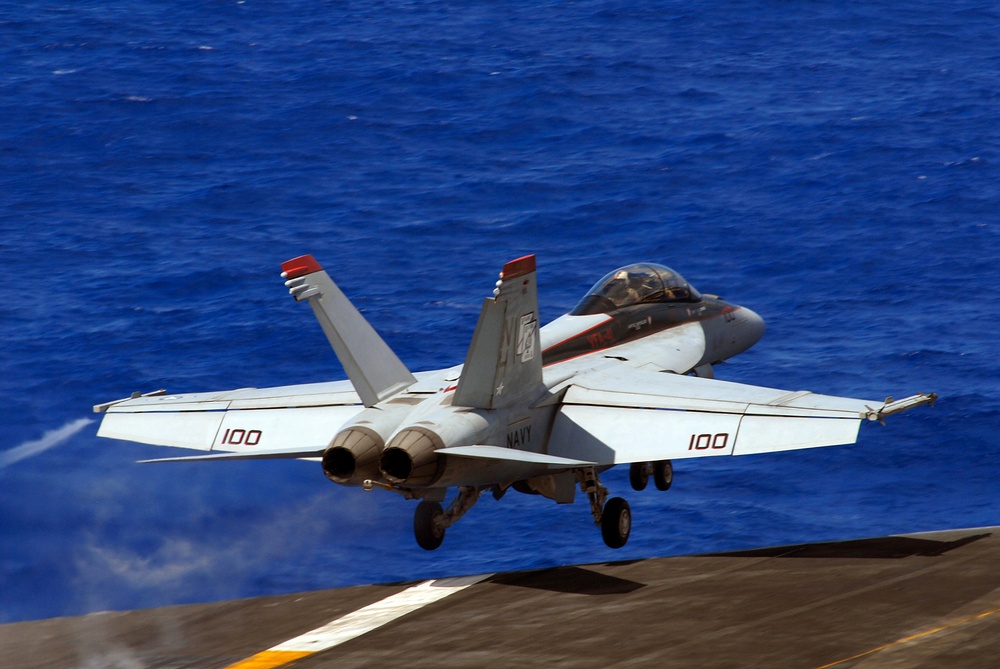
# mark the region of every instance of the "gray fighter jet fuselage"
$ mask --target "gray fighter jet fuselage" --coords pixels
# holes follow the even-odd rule
[[[712,366],[752,347],[763,336],[764,322],[754,311],[697,292],[677,273],[659,264],[641,263],[621,268],[601,279],[571,312],[541,330],[541,383],[500,386],[498,396],[507,390],[506,401],[480,406],[466,398],[448,396],[457,386],[445,388],[442,398],[426,399],[405,393],[361,413],[354,422],[346,426],[323,455],[324,471],[332,481],[344,484],[388,484],[411,487],[477,485],[529,477],[538,470],[536,463],[506,460],[484,468],[481,462],[441,455],[446,448],[475,444],[490,444],[529,452],[542,448],[558,407],[553,391],[577,373],[578,367],[567,362],[589,355],[626,362],[620,346],[685,326],[702,332],[701,341],[676,360],[674,372],[712,377]],[[493,372],[493,363],[488,361],[483,371],[470,370],[469,379]],[[524,259],[509,263],[502,275],[508,280],[514,279],[511,268]],[[397,431],[403,422],[413,423],[410,429]],[[690,354],[701,351],[697,359]]]
[[[764,321],[751,310],[699,292],[672,269],[651,262],[628,265],[604,276],[574,309],[540,329],[534,255],[506,263],[491,297],[486,297],[463,365],[413,375],[395,355],[311,255],[281,264],[286,285],[297,301],[309,303],[350,381],[174,396],[161,391],[95,406],[104,415],[99,436],[210,451],[206,455],[163,459],[158,461],[286,458],[319,459],[325,475],[334,483],[389,490],[420,501],[413,522],[418,544],[429,551],[440,545],[446,531],[488,490],[498,499],[511,489],[566,503],[573,503],[577,487],[585,494],[607,545],[616,549],[628,541],[632,514],[624,498],[610,498],[598,474],[618,464],[629,464],[631,487],[641,491],[651,475],[660,491],[672,486],[672,459],[750,454],[853,443],[862,424],[935,400],[934,394],[875,402],[715,381],[711,366],[751,348],[764,334]],[[452,486],[459,492],[446,510],[441,505]]]

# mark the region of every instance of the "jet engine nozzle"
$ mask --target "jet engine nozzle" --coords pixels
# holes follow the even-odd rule
[[[378,478],[377,460],[384,447],[384,439],[372,429],[364,426],[355,425],[338,433],[322,456],[322,465],[325,475],[332,481],[339,483],[359,483],[366,479]]]
[[[429,485],[435,482],[441,474],[444,457],[437,455],[434,451],[445,446],[439,434],[418,425],[401,430],[393,437],[379,460],[379,467],[382,473],[388,480],[399,484],[406,483],[410,485]]]

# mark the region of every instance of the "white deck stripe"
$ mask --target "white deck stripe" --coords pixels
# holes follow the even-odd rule
[[[493,575],[491,574],[452,578],[427,581],[346,615],[312,631],[273,647],[272,651],[290,651],[316,653],[338,645],[371,631],[405,615],[462,590]]]

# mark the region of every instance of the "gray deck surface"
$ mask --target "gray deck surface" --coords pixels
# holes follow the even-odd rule
[[[574,667],[818,668],[823,667],[1000,668],[1000,526],[709,555],[584,565],[498,575],[339,646],[295,662],[296,669],[323,667]],[[0,625],[0,665],[4,668],[221,668],[407,588],[408,584],[358,587],[199,605],[189,605]]]

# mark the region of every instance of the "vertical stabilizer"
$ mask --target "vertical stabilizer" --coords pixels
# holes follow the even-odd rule
[[[535,255],[529,255],[507,263],[502,271],[493,297],[485,299],[453,401],[453,405],[489,409],[501,408],[513,404],[527,395],[537,392],[542,387],[542,370],[540,348],[538,338],[538,308]]]
[[[416,379],[311,255],[306,255],[282,263],[282,276],[297,301],[308,301],[339,360],[365,406],[370,407],[412,385]]]

